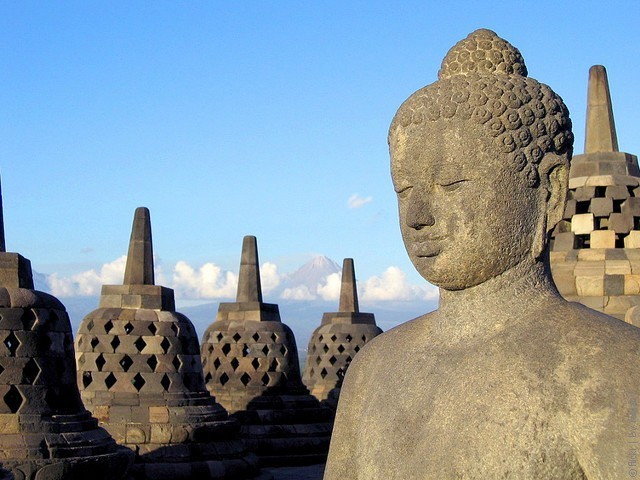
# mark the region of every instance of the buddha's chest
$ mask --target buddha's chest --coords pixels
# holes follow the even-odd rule
[[[365,433],[356,447],[356,459],[377,473],[369,478],[401,479],[454,478],[583,478],[560,432],[558,410],[564,408],[562,394],[537,374],[520,365],[494,359],[486,353],[462,355],[421,355],[415,353],[399,355],[394,366],[377,365],[375,377],[362,410],[360,430]]]

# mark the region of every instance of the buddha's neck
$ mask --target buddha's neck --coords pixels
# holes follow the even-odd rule
[[[442,330],[457,329],[463,337],[465,332],[477,336],[483,332],[489,335],[492,330],[498,329],[514,319],[527,317],[528,313],[538,311],[550,302],[561,298],[551,278],[548,262],[525,259],[524,261],[498,276],[473,287],[462,290],[440,290],[439,316]]]

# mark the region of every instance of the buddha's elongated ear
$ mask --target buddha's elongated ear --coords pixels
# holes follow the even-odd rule
[[[567,196],[568,188],[569,164],[566,157],[551,153],[547,153],[539,166],[538,170],[540,178],[540,201],[544,202],[545,206],[544,214],[540,216],[539,222],[532,248],[532,253],[535,258],[539,258],[544,252],[547,245],[549,234],[563,217]]]

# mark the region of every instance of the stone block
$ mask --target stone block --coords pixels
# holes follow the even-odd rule
[[[602,311],[604,307],[604,296],[600,295],[601,296],[585,297],[580,297],[576,300],[587,307],[600,311]]]
[[[577,250],[577,257],[579,261],[583,261],[592,262],[600,261],[601,262],[605,260],[606,256],[606,250],[597,248],[588,248],[582,249]]]
[[[610,215],[613,211],[613,199],[609,198],[593,198],[589,204],[589,212],[594,214],[595,217],[606,217]]]
[[[640,231],[635,230],[630,232],[629,233],[624,239],[624,244],[626,249],[629,249],[640,248]]]
[[[604,275],[604,294],[607,296],[613,296],[624,295],[625,275]]]
[[[576,240],[574,232],[557,233],[552,240],[551,250],[558,251],[565,251],[574,249],[576,246]]]
[[[608,228],[614,231],[619,234],[628,234],[633,228],[633,217],[630,215],[622,213],[612,213],[609,218],[609,224]]]
[[[631,274],[631,263],[627,260],[607,260],[605,263],[605,275],[611,275],[613,274],[618,275],[622,275]]]
[[[615,232],[611,230],[595,230],[590,233],[590,247],[593,248],[602,249],[615,248],[616,236]]]
[[[594,217],[592,213],[585,214],[578,214],[574,215],[571,221],[571,229],[573,233],[578,235],[583,234],[590,234],[594,229]]]
[[[577,294],[581,297],[595,297],[604,295],[604,277],[599,275],[597,276],[580,276],[576,275],[576,288]]]
[[[564,212],[563,219],[568,220],[569,220],[573,217],[572,216],[576,214],[576,207],[577,203],[575,199],[569,199],[566,203]]]
[[[589,201],[595,197],[595,186],[584,186],[576,188],[574,195],[574,199],[577,201]]]
[[[569,189],[574,190],[585,185],[586,181],[589,176],[590,175],[583,175],[577,176],[577,175],[569,179]],[[575,163],[572,163],[572,169],[577,166]]]
[[[614,186],[610,186],[606,187],[605,194],[607,198],[618,200],[623,200],[629,198],[630,194],[627,186],[621,185],[616,185]]]
[[[624,276],[624,295],[640,295],[640,275],[634,274],[629,274]]]
[[[640,198],[632,197],[625,200],[621,207],[621,212],[633,216],[640,216]]]

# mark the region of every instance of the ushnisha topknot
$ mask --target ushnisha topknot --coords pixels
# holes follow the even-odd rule
[[[547,152],[557,154],[560,161],[568,166],[573,150],[573,137],[568,110],[561,98],[547,86],[528,76],[524,60],[517,49],[490,30],[480,28],[451,48],[445,57],[438,75],[439,80],[415,92],[402,104],[392,122],[389,133],[389,142],[393,141],[397,130],[442,119],[451,119],[483,125],[488,135],[494,138],[501,152],[505,154],[515,170],[525,176],[529,187],[536,187],[539,183],[538,166]]]

